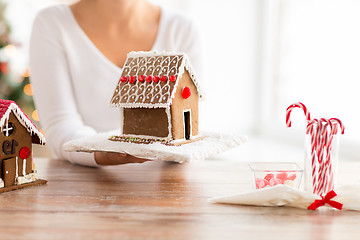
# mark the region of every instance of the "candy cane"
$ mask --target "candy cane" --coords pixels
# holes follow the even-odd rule
[[[318,162],[317,161],[318,167],[318,179],[317,186],[315,186],[315,192],[318,194],[320,190],[320,186],[321,186],[323,179],[322,180],[323,166],[324,168],[323,161],[323,150],[324,141],[326,140],[326,136],[324,133],[324,129],[323,122],[321,121],[319,121],[319,123],[317,127],[317,146],[316,150],[317,154],[317,158]]]
[[[317,160],[316,158],[317,138],[316,129],[314,125],[318,124],[318,120],[316,119],[309,121],[308,126],[307,124],[307,129],[306,133],[309,134],[310,134],[311,140],[311,163],[312,169],[311,173],[312,175],[312,179],[313,193],[315,193],[315,189],[317,185],[317,173],[316,175],[317,169],[317,163],[316,165]]]
[[[337,132],[338,126],[339,126],[341,130],[341,134],[344,134],[345,129],[344,126],[340,120],[336,118],[330,118],[329,120],[332,124],[332,129],[331,139],[329,140],[328,149],[329,155],[329,159],[327,159],[327,165],[329,169],[328,170],[329,174],[328,191],[332,190],[334,187],[334,175],[332,167],[331,159],[330,159],[332,147],[331,144],[332,146],[333,135],[338,133]]]
[[[342,122],[343,121],[338,120],[340,119],[334,118],[330,118],[329,121],[333,123],[334,123],[334,122],[339,124],[341,130],[341,134],[344,134],[345,128]]]
[[[308,110],[304,104],[300,102],[296,103],[295,103],[289,106],[286,111],[286,123],[287,127],[291,127],[291,122],[290,117],[291,111],[295,108],[301,108],[303,110],[306,117],[306,120],[309,121],[311,120],[309,111]]]
[[[326,192],[327,191],[328,192],[334,189],[334,175],[332,165],[331,153],[332,149],[332,146],[333,136],[338,133],[337,132],[338,123],[331,121],[331,118],[330,120],[332,129],[330,135],[327,146],[327,150],[326,167],[328,177],[326,180],[325,184],[327,188]]]
[[[329,141],[332,136],[333,129],[332,131],[333,126],[331,122],[325,118],[321,118],[320,121],[321,129],[319,133],[321,137],[321,142],[319,148],[318,147],[319,153],[319,179],[317,189],[317,194],[326,193],[326,189],[328,184],[328,176],[327,178],[330,161],[329,144],[331,144]],[[324,160],[324,155],[326,149],[326,156]],[[326,130],[330,127],[330,131]]]
[[[327,119],[324,118],[311,120],[309,111],[303,103],[299,102],[291,105],[286,109],[286,123],[287,127],[291,127],[291,122],[290,117],[291,113],[294,108],[301,108],[304,112],[307,122],[306,130],[306,134],[310,134],[311,138],[311,173],[312,177],[313,193],[322,194],[333,189],[334,184],[333,181],[333,173],[331,156],[333,136],[335,134],[337,134],[337,128],[340,127],[341,133],[344,134],[344,127],[342,123],[339,119],[335,118]]]

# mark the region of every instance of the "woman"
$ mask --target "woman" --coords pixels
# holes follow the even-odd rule
[[[47,136],[47,141],[50,148],[59,158],[66,159],[73,163],[90,166],[143,162],[147,160],[119,153],[71,153],[63,151],[63,144],[69,140],[119,128],[122,118],[119,109],[112,109],[108,107],[111,96],[121,74],[121,68],[125,62],[127,53],[131,51],[175,51],[187,53],[195,69],[200,70],[200,48],[195,28],[190,21],[178,15],[170,13],[159,7],[152,4],[145,0],[82,0],[70,6],[58,5],[42,10],[37,16],[34,22],[30,46],[30,58],[31,78],[34,94],[35,103],[44,129]]]

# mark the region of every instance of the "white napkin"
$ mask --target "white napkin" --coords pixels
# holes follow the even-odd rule
[[[316,200],[322,198],[318,196],[286,185],[275,185],[277,186],[259,189],[249,192],[226,196],[211,198],[207,200],[211,203],[219,203],[234,204],[258,206],[285,206],[306,209]],[[360,211],[360,186],[356,185],[346,185],[334,190],[338,195],[330,200],[332,200],[343,204],[343,210],[351,210]],[[326,204],[325,207],[332,207]]]
[[[223,152],[244,144],[247,141],[247,137],[242,135],[234,135],[215,133],[208,133],[210,132],[201,133],[201,136],[207,136],[203,139],[192,143],[185,144],[180,146],[167,146],[159,143],[147,144],[139,144],[113,141],[107,140],[110,136],[119,134],[120,130],[115,130],[104,133],[99,133],[95,135],[73,140],[64,144],[65,151],[76,152],[90,152],[101,151],[126,153],[140,158],[144,158],[168,161],[173,161],[181,163],[184,162],[189,162],[197,160],[202,160],[206,158]]]

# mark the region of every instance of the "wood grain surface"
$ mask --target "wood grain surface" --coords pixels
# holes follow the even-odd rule
[[[90,168],[73,165],[60,160],[43,158],[39,158],[35,160],[40,177],[49,181],[46,185],[39,186],[0,194],[0,239],[183,239],[280,239],[303,240],[360,239],[360,212],[330,210],[312,211],[280,207],[255,207],[207,203],[207,198],[251,190],[251,174],[246,163],[234,161],[208,160],[201,162],[183,164],[169,163],[158,161],[112,167]],[[339,172],[340,183],[357,181],[359,162],[341,162]]]

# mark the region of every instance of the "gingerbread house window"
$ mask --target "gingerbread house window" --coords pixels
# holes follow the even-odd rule
[[[8,137],[13,134],[13,133],[15,130],[15,126],[12,122],[8,122],[3,128],[3,132],[4,136]]]

